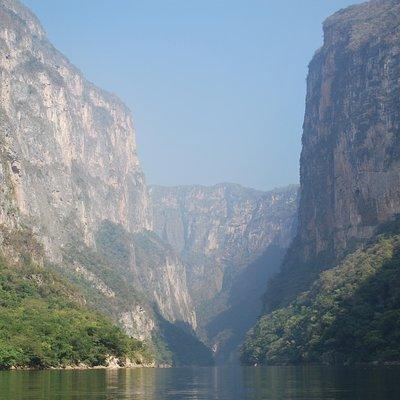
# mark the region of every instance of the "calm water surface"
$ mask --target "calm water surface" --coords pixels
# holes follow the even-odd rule
[[[400,400],[400,367],[365,367],[343,368],[307,367],[270,367],[262,368],[216,367],[214,368],[187,368],[111,370],[65,371],[9,371],[0,372],[0,398],[7,400],[30,400],[77,399],[82,400],[101,399],[168,400],[260,400],[265,399],[278,400],[282,399],[299,400]]]

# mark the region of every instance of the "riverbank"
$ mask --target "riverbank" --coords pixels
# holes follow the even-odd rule
[[[4,370],[24,371],[47,370],[89,370],[112,369],[151,368],[168,368],[172,366],[168,365],[160,365],[153,362],[141,362],[133,361],[127,358],[123,359],[115,357],[108,357],[105,365],[95,365],[95,366],[83,363],[80,363],[75,365],[45,366],[39,366],[35,367],[29,366],[12,366],[8,368],[1,369]]]

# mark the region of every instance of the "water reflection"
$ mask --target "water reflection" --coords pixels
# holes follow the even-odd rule
[[[142,400],[353,400],[400,400],[400,367],[373,367],[333,368],[312,366],[308,367],[241,368],[237,367],[112,370],[66,371],[18,371],[0,372],[0,399],[15,400],[42,400],[57,399],[74,400],[93,399],[104,400],[119,399]]]

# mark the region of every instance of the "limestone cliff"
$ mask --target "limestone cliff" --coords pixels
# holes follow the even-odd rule
[[[44,245],[48,259],[59,270],[85,288],[94,305],[102,304],[104,310],[135,336],[150,338],[155,323],[154,309],[170,322],[181,321],[195,327],[196,320],[190,297],[187,292],[185,270],[177,255],[151,232],[152,222],[148,192],[137,154],[132,118],[128,109],[114,96],[94,86],[61,54],[49,43],[40,24],[34,15],[16,0],[0,0],[0,150],[1,166],[0,223],[6,225],[26,225],[34,230],[38,238]],[[104,226],[113,227],[107,231],[115,241],[113,260],[109,259],[99,244],[104,233]],[[120,290],[117,284],[121,279],[126,290]],[[156,255],[145,252],[156,250]],[[124,240],[122,248],[119,240]]]
[[[309,67],[308,84],[303,139],[303,146],[300,165],[301,179],[298,234],[283,266],[281,275],[271,286],[267,296],[267,306],[272,308],[286,302],[296,293],[303,290],[316,275],[318,271],[332,266],[347,253],[366,242],[376,234],[381,225],[396,218],[400,211],[400,144],[399,140],[400,124],[400,2],[396,0],[378,0],[350,7],[335,14],[324,23],[324,45],[315,55]]]
[[[154,186],[150,188],[154,206],[154,229],[159,235],[181,253],[187,265],[189,284],[193,299],[198,304],[215,296],[222,289],[226,272],[233,274],[259,256],[268,245],[273,243],[282,247],[287,247],[292,237],[293,219],[296,202],[296,187],[268,192],[264,192],[246,188],[233,184],[219,184],[211,187],[197,186],[164,187]]]
[[[259,299],[264,290],[268,276],[279,267],[281,256],[291,241],[294,230],[297,201],[297,186],[292,186],[267,192],[258,191],[233,184],[219,184],[211,187],[199,186],[161,187],[157,186],[150,187],[154,211],[154,230],[182,255],[187,271],[189,289],[198,313],[200,326],[214,350],[218,353],[226,342],[239,331],[244,333],[254,321],[260,310]],[[229,350],[233,350],[233,343]]]

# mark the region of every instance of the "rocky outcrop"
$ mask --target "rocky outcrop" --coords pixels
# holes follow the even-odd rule
[[[0,204],[0,223],[6,225],[25,225],[32,228],[44,246],[48,260],[82,287],[90,297],[94,305],[102,304],[102,310],[124,326],[128,332],[138,337],[149,337],[155,324],[154,309],[170,322],[182,321],[196,328],[196,320],[190,297],[187,292],[185,270],[177,255],[158,238],[151,234],[152,222],[148,192],[136,151],[135,135],[130,111],[113,95],[103,91],[87,81],[73,65],[49,43],[41,26],[34,15],[16,0],[0,0],[0,179],[1,183]],[[114,252],[115,260],[107,259],[99,246],[98,238],[102,231],[105,223],[123,232],[126,259],[117,258],[122,255]],[[145,257],[146,246],[157,250],[156,256]],[[115,283],[123,278],[125,291],[121,291]],[[128,299],[120,297],[132,292],[141,293]]]
[[[175,249],[180,253],[186,267],[189,289],[197,310],[201,329],[216,353],[223,351],[224,344],[239,331],[243,333],[254,323],[261,306],[260,298],[269,275],[279,267],[281,255],[291,241],[294,230],[297,201],[297,186],[292,186],[267,192],[258,191],[233,184],[219,184],[211,187],[199,186],[161,187],[155,185],[150,189],[154,211],[154,230]],[[232,343],[238,344],[237,338]],[[228,351],[233,350],[233,344]]]
[[[374,236],[383,224],[396,218],[400,211],[400,105],[399,101],[400,83],[400,2],[396,0],[378,0],[351,7],[336,13],[324,23],[324,45],[316,54],[310,64],[303,138],[303,146],[300,165],[301,179],[298,235],[288,254],[279,278],[271,284],[267,297],[269,308],[277,307],[305,288],[320,270],[331,267],[347,253],[364,243]]]

